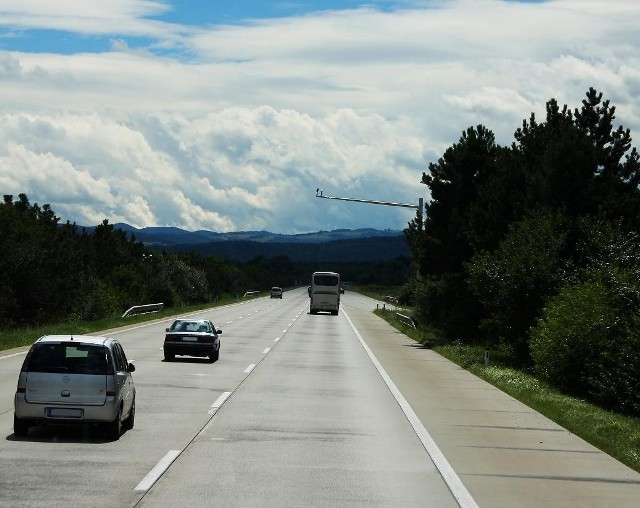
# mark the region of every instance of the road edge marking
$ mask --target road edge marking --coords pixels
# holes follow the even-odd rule
[[[421,442],[453,495],[461,508],[478,508],[477,504],[422,423],[411,407],[384,369],[364,340],[344,309],[341,309],[344,315],[358,339],[361,345],[378,371],[387,386],[400,406]]]
[[[143,479],[134,489],[136,491],[148,491],[176,459],[181,454],[181,450],[170,450]]]

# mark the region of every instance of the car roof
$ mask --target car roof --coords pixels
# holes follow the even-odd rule
[[[37,343],[54,342],[69,342],[71,341],[86,344],[105,345],[109,342],[115,340],[108,337],[100,336],[96,336],[68,334],[62,334],[58,335],[50,335],[41,337],[36,341]]]

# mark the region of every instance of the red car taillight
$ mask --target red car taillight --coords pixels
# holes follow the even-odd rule
[[[214,343],[214,338],[212,337],[205,337],[202,341],[202,342],[207,343]]]
[[[116,392],[111,390],[107,390],[106,392],[106,396],[109,397],[114,397],[116,396]]]
[[[174,337],[171,335],[166,335],[164,341],[167,342],[174,341]]]
[[[24,387],[21,387],[17,388],[17,393],[26,393],[26,389]]]

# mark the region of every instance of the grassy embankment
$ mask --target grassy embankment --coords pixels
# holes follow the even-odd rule
[[[640,473],[640,419],[612,412],[585,401],[564,394],[529,373],[509,367],[507,358],[502,358],[499,352],[490,352],[489,365],[485,365],[485,347],[458,343],[446,344],[438,344],[436,330],[415,330],[397,319],[394,312],[377,310],[376,313],[405,334],[420,343],[431,344],[433,350],[505,392],[636,471]],[[369,288],[352,288],[381,301],[387,295],[394,295],[393,289]],[[411,309],[398,310],[403,314],[411,314]]]

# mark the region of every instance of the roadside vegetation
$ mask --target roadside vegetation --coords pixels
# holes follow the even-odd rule
[[[405,232],[413,256],[415,276],[398,295],[398,301],[412,308],[411,315],[420,330],[438,329],[438,346],[457,344],[500,352],[506,365],[535,377],[555,390],[629,417],[640,418],[640,157],[626,128],[614,126],[615,108],[594,89],[588,89],[580,107],[573,110],[551,98],[546,105],[546,117],[542,122],[532,114],[515,132],[511,146],[498,146],[493,133],[482,125],[465,129],[458,143],[448,148],[438,161],[430,164],[421,182],[428,187],[431,199],[423,216],[417,215]]]

